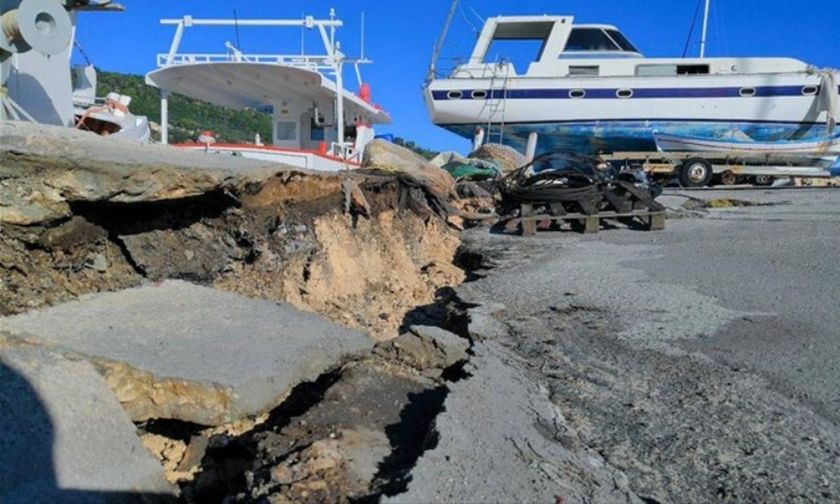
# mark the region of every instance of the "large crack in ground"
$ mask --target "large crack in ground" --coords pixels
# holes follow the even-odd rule
[[[401,183],[394,177],[361,178],[360,187],[370,206],[370,215],[343,214],[339,180],[289,173],[253,183],[158,201],[69,200],[69,216],[26,226],[4,225],[0,237],[0,298],[3,314],[22,313],[42,306],[59,304],[93,292],[119,290],[156,280],[179,279],[259,298],[288,302],[365,331],[382,341],[372,354],[340,365],[311,383],[300,384],[267,415],[224,425],[201,425],[158,417],[137,424],[142,441],[166,469],[168,479],[179,484],[183,502],[221,502],[227,498],[266,501],[370,502],[405,491],[413,464],[435,443],[434,424],[448,392],[446,383],[461,379],[469,343],[450,333],[436,334],[436,325],[464,333],[464,311],[452,290],[465,276],[453,260],[460,241],[442,220],[403,208]]]

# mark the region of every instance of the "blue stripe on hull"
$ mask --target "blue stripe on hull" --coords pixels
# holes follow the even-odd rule
[[[654,130],[667,134],[712,138],[723,138],[735,131],[740,131],[757,141],[802,140],[816,139],[825,135],[826,124],[814,123],[717,122],[655,121],[594,121],[588,122],[509,124],[504,126],[504,143],[524,152],[529,134],[534,131],[539,134],[538,153],[558,150],[589,154],[622,151],[656,151],[656,144],[652,134]],[[477,128],[488,125],[473,124],[469,125],[441,125],[445,128],[471,141]],[[487,141],[497,141],[498,125],[493,125],[493,137]]]
[[[519,99],[641,99],[664,98],[737,98],[790,97],[805,96],[814,98],[820,91],[820,86],[803,84],[789,86],[725,87],[693,88],[686,87],[674,88],[635,88],[631,86],[626,88],[596,88],[580,89],[576,88],[512,89],[505,90],[477,89],[454,90],[460,93],[460,98],[450,98],[447,90],[432,90],[432,97],[435,101],[456,100]],[[617,93],[621,90],[633,90],[630,97],[622,97]],[[753,89],[755,93],[747,96],[742,94],[745,89]],[[583,91],[583,96],[572,96],[572,91]],[[809,94],[804,93],[807,88],[812,88]]]

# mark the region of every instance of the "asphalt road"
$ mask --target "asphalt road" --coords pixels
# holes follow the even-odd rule
[[[840,190],[809,188],[669,191],[660,200],[671,209],[666,231],[654,232],[617,228],[586,236],[570,232],[542,232],[533,237],[508,236],[477,229],[464,234],[467,247],[483,258],[484,270],[473,273],[484,277],[458,287],[459,297],[491,314],[499,328],[488,337],[520,356],[517,363],[546,391],[564,419],[562,442],[571,449],[597,453],[609,467],[626,475],[633,494],[648,502],[838,502],[840,494],[840,320],[835,302],[840,276]],[[703,202],[731,203],[744,206],[709,209]]]
[[[708,337],[687,339],[680,346],[706,353],[714,358],[758,371],[771,379],[781,390],[810,405],[818,412],[840,426],[840,313],[837,302],[840,297],[840,189],[805,189],[672,191],[663,196],[664,204],[677,209],[688,197],[705,199],[728,198],[769,205],[712,210],[697,218],[669,220],[667,232],[653,234],[629,231],[604,232],[597,238],[586,238],[621,245],[654,245],[658,258],[629,261],[625,265],[641,269],[654,281],[685,286],[714,298],[719,306],[746,314]]]

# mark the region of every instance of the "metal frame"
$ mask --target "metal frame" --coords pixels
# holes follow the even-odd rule
[[[312,16],[306,16],[301,19],[196,19],[191,16],[185,16],[179,19],[162,19],[159,23],[176,27],[174,36],[167,53],[157,55],[157,68],[205,63],[236,62],[248,62],[262,64],[273,64],[321,72],[327,72],[334,77],[337,91],[336,104],[336,130],[337,141],[332,150],[344,156],[349,146],[344,145],[345,130],[344,117],[344,91],[343,72],[344,64],[353,64],[359,85],[363,84],[359,65],[373,63],[363,56],[357,59],[348,59],[340,49],[340,43],[336,39],[336,29],[342,27],[344,22],[336,18],[335,9],[330,9],[330,19],[317,19]],[[201,26],[265,27],[318,29],[326,54],[320,55],[244,54],[230,42],[226,43],[227,53],[205,54],[178,52],[186,29]],[[168,90],[160,89],[161,115],[161,143],[168,144],[169,136]]]
[[[676,172],[684,161],[694,158],[706,160],[712,167],[714,174],[719,174],[730,172],[737,175],[756,176],[826,178],[832,176],[831,169],[826,166],[820,166],[817,162],[819,157],[797,156],[797,162],[784,163],[779,160],[785,156],[775,156],[771,154],[729,154],[718,152],[687,151],[683,152],[634,152],[630,151],[598,156],[606,162],[640,162],[646,171],[656,174],[672,175]]]

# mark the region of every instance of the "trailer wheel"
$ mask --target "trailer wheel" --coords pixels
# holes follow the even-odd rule
[[[759,186],[771,186],[775,180],[775,177],[767,175],[759,175],[754,177],[754,183]]]
[[[685,187],[705,187],[709,184],[714,174],[711,164],[703,158],[690,158],[681,165],[679,172],[679,179],[681,184]]]
[[[727,170],[720,175],[720,179],[722,184],[726,186],[732,186],[736,184],[738,178],[736,174],[730,170]]]

